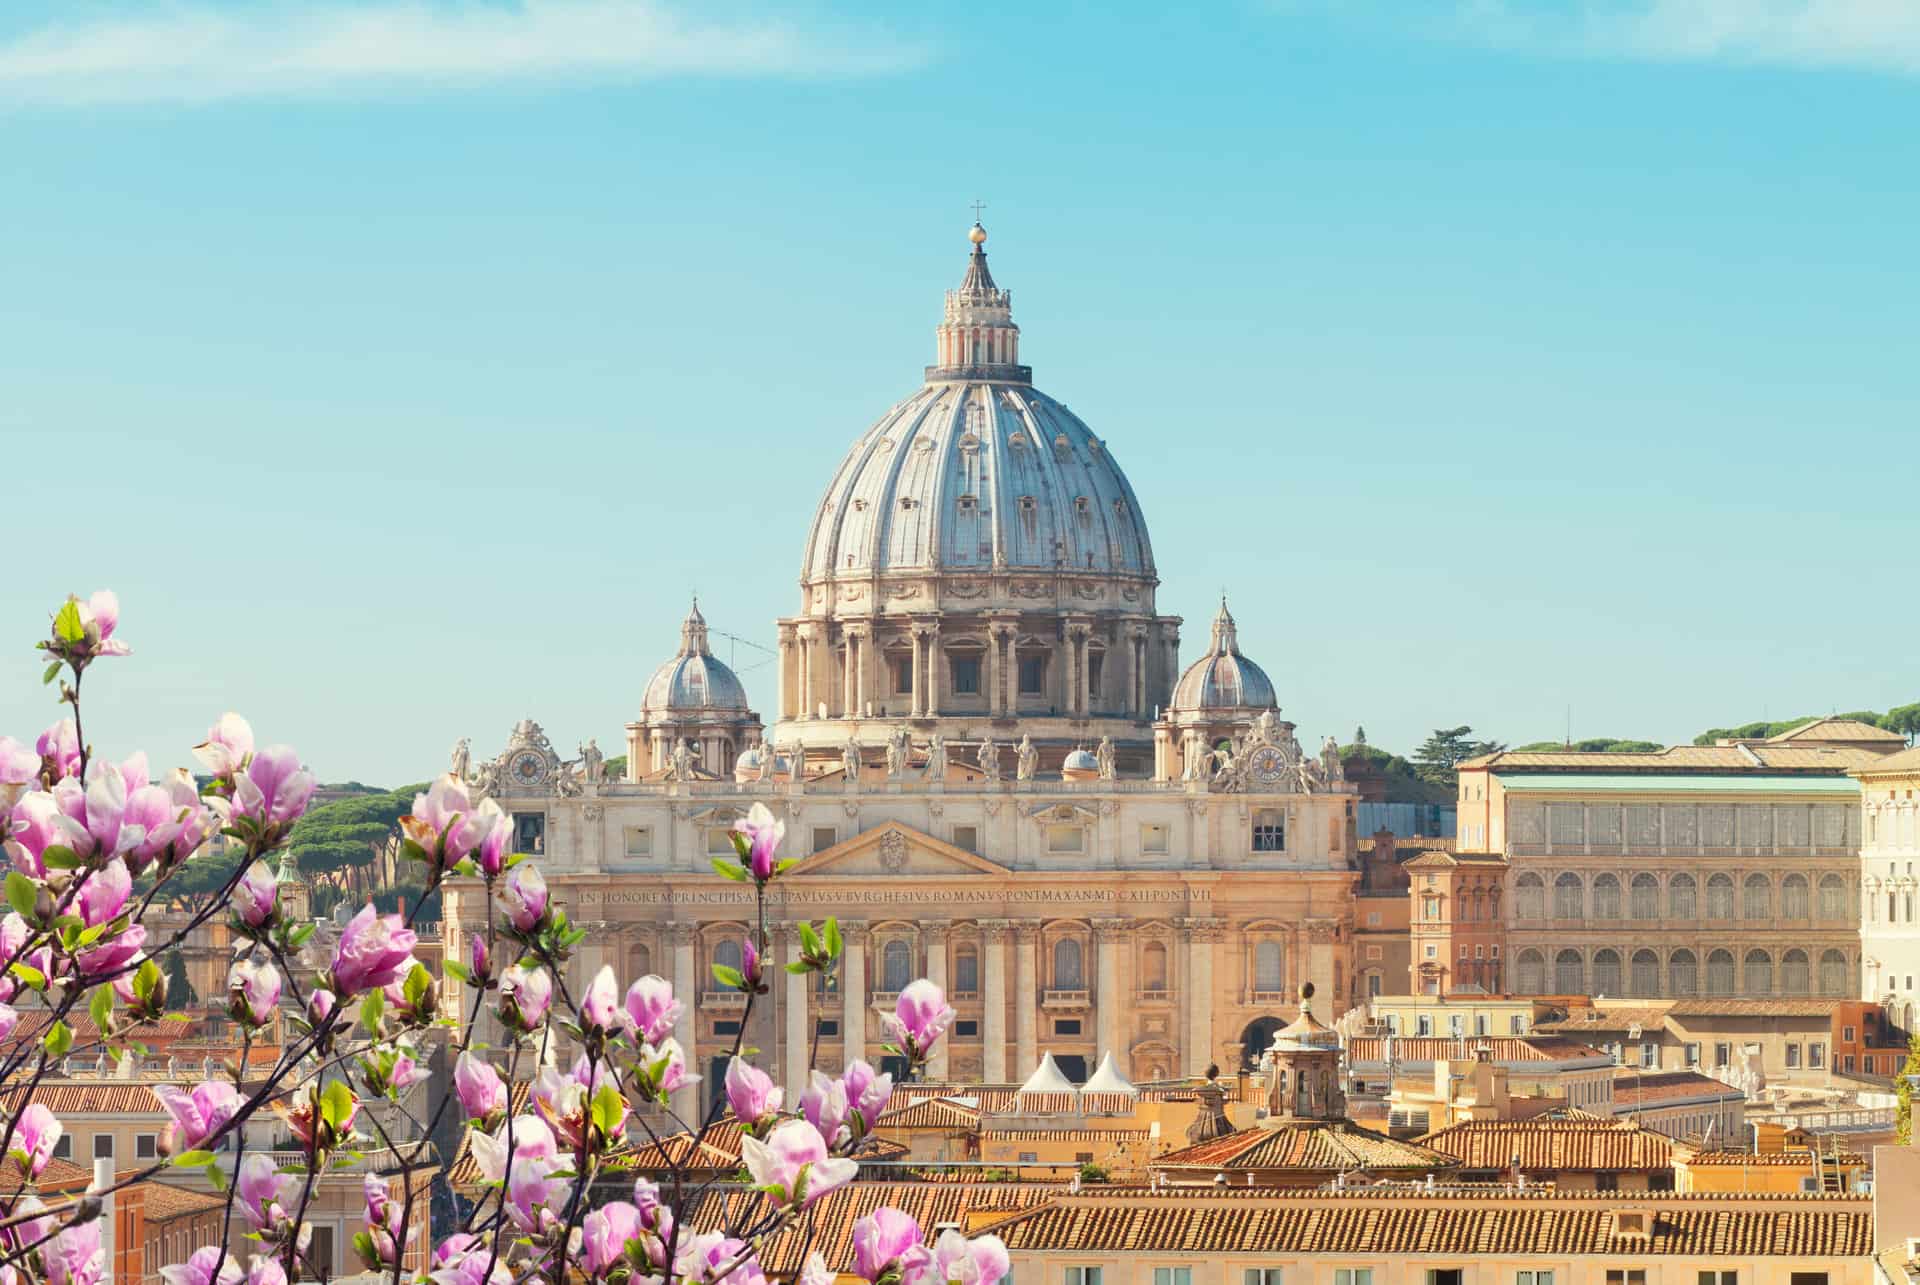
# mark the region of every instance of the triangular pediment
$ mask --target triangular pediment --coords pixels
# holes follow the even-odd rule
[[[892,877],[903,876],[1005,875],[1008,869],[898,821],[889,821],[843,841],[802,861],[792,874],[801,878],[819,875]]]

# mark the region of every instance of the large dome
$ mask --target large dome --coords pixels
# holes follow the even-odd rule
[[[983,230],[976,225],[973,251],[962,286],[948,293],[936,365],[928,368],[926,385],[882,415],[856,442],[829,483],[811,528],[801,577],[807,582],[876,572],[1008,569],[1155,578],[1148,533],[1133,490],[1105,444],[1064,405],[1032,388],[1030,368],[1018,364],[1018,328],[1012,323],[1010,293],[997,287],[986,267]]]
[[[1185,671],[1174,688],[1171,708],[1180,712],[1217,709],[1278,708],[1278,703],[1273,685],[1261,667],[1241,653],[1237,644],[1237,628],[1224,599],[1213,623],[1210,650]]]
[[[706,622],[695,603],[683,625],[681,646],[676,655],[656,670],[646,686],[642,702],[643,714],[673,713],[691,715],[706,712],[734,714],[749,710],[745,689],[731,669],[710,653]]]

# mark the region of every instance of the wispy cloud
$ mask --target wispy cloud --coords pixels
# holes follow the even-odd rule
[[[910,44],[871,30],[798,23],[707,3],[682,9],[649,0],[359,0],[347,4],[249,2],[243,6],[176,5],[123,17],[59,22],[0,42],[0,101],[66,104],[210,100],[469,88],[508,82],[652,78],[669,76],[804,77],[887,74],[919,65],[923,55]]]
[[[1389,22],[1423,37],[1458,41],[1520,52],[1563,56],[1872,70],[1902,74],[1920,74],[1920,0],[1446,0],[1275,0],[1282,12],[1310,9],[1339,18]]]

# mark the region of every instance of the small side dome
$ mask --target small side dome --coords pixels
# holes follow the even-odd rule
[[[695,602],[683,625],[681,646],[676,655],[656,670],[646,686],[641,707],[644,714],[747,713],[749,708],[745,689],[731,669],[714,657],[709,649],[707,625]]]
[[[1076,749],[1068,754],[1063,762],[1062,771],[1063,778],[1071,781],[1096,779],[1098,775],[1098,761],[1095,755],[1084,749]]]
[[[749,781],[758,777],[765,758],[765,752],[761,746],[756,745],[743,752],[736,761],[734,767],[734,774],[736,781]]]
[[[1273,685],[1262,668],[1238,650],[1236,625],[1224,599],[1213,623],[1210,650],[1186,670],[1174,688],[1169,708],[1185,711],[1216,709],[1278,709],[1278,702]]]

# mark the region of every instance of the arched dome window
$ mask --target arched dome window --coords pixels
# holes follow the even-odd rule
[[[1730,876],[1718,873],[1710,876],[1707,885],[1707,919],[1712,920],[1730,920],[1734,918],[1734,885]]]
[[[1595,879],[1593,887],[1593,911],[1595,919],[1614,920],[1621,918],[1621,888],[1618,880],[1613,874],[1603,873]]]
[[[1790,920],[1805,920],[1811,917],[1810,888],[1807,879],[1802,875],[1796,873],[1785,876],[1781,886],[1781,912],[1783,917]]]
[[[1516,965],[1515,986],[1519,994],[1539,994],[1545,990],[1545,959],[1539,951],[1529,948],[1521,952]]]
[[[1846,906],[1845,883],[1840,875],[1829,874],[1822,877],[1819,886],[1819,918],[1826,921],[1838,921],[1846,918]]]
[[[1810,961],[1805,951],[1796,948],[1788,950],[1781,960],[1780,971],[1780,987],[1782,994],[1790,996],[1807,996],[1811,990]]]

